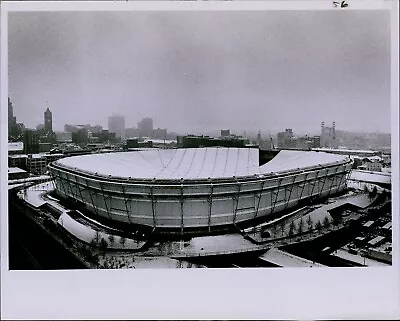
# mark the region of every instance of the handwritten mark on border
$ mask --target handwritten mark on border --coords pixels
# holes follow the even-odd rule
[[[340,8],[344,8],[348,7],[348,4],[346,0],[344,0],[340,2],[338,1],[333,1],[333,6],[336,8],[338,8],[340,3],[340,7]]]

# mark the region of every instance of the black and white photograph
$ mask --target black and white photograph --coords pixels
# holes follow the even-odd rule
[[[4,182],[8,189],[7,214],[8,269],[12,271],[50,270],[132,270],[192,269],[275,270],[346,268],[350,270],[392,268],[394,252],[393,215],[399,215],[392,198],[392,154],[397,151],[398,137],[393,137],[392,78],[392,10],[351,10],[351,0],[343,7],[330,1],[327,10],[168,10],[79,10],[7,11],[7,22],[7,89],[3,103],[7,98],[8,142],[2,135],[2,143],[6,144],[8,169]],[[398,173],[398,163],[393,162],[393,173]]]

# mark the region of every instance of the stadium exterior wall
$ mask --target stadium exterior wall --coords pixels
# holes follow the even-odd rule
[[[349,159],[342,162],[316,166],[283,172],[236,178],[189,180],[148,180],[122,179],[97,175],[65,167],[55,162],[48,166],[59,195],[66,198],[72,198],[84,204],[86,208],[96,215],[115,221],[144,225],[161,229],[178,229],[184,234],[186,229],[211,229],[218,226],[229,225],[256,219],[266,218],[270,215],[296,206],[301,201],[306,201],[315,197],[325,197],[343,191],[346,187],[347,176],[351,169],[352,163]]]

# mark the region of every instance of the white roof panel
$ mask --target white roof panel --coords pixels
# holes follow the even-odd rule
[[[277,172],[292,170],[305,167],[317,166],[320,164],[334,163],[336,162],[343,161],[347,158],[345,156],[320,152],[309,151],[309,152],[302,151],[282,150],[269,162],[260,167],[262,173]]]
[[[60,159],[56,163],[69,167],[88,172],[96,173],[107,176],[140,178],[147,179],[155,178],[160,179],[198,179],[251,176],[258,174],[291,170],[301,167],[312,166],[319,164],[333,163],[337,161],[343,161],[346,157],[338,155],[316,152],[294,151],[280,151],[278,155],[268,163],[259,167],[259,150],[255,148],[239,148],[213,147],[211,148],[167,149],[156,149],[114,153],[82,155]]]

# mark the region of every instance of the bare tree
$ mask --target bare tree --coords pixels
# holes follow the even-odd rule
[[[99,244],[96,242],[96,238],[95,237],[91,240],[90,244],[93,246],[97,246]]]
[[[324,227],[328,227],[330,225],[330,221],[328,217],[326,215],[323,221],[323,225]]]
[[[272,228],[273,237],[275,238],[277,232],[278,226],[277,225],[273,225]]]
[[[100,245],[101,249],[104,250],[108,247],[108,245],[107,241],[103,238],[101,238]]]
[[[313,221],[311,217],[311,215],[309,215],[307,219],[307,224],[309,232],[310,231],[313,229]]]
[[[94,238],[97,244],[99,244],[100,240],[100,233],[97,229],[95,233],[95,238]]]
[[[376,197],[378,193],[377,187],[375,186],[374,186],[370,194],[370,198],[372,199]]]
[[[280,223],[281,232],[282,234],[282,238],[284,236],[284,232],[286,225],[286,224],[284,220],[283,219]]]
[[[337,213],[336,215],[332,216],[334,226],[335,225],[339,225],[343,220],[343,218],[341,214]]]
[[[123,247],[124,247],[126,242],[126,238],[122,236],[120,238],[120,242]]]
[[[298,229],[298,234],[299,234],[303,233],[304,229],[304,221],[302,216],[299,222]]]
[[[293,236],[296,229],[296,226],[294,221],[291,221],[289,228],[289,233],[288,231],[289,236]]]

